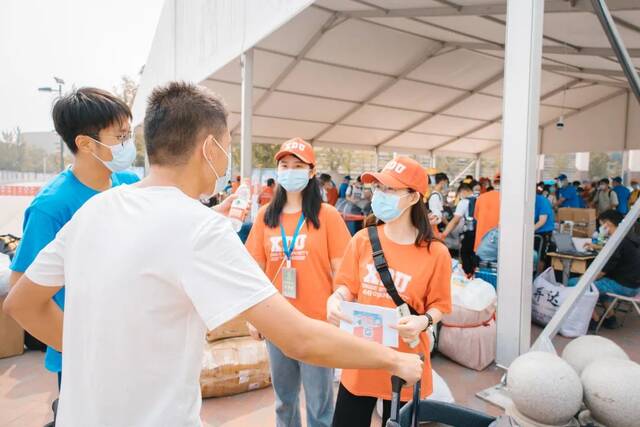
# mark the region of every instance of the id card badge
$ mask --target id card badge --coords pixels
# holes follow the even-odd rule
[[[291,267],[290,261],[286,263],[288,264],[282,270],[282,293],[284,297],[296,300],[297,296],[296,269]]]
[[[407,304],[406,303],[397,307],[397,310],[400,317],[406,317],[411,315],[411,313],[409,308]],[[412,348],[416,348],[419,344],[419,339],[417,339],[408,344]]]

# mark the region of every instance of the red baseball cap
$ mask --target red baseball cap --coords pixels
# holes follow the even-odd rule
[[[411,158],[401,156],[391,160],[379,173],[370,172],[364,173],[361,177],[363,183],[370,183],[376,181],[390,188],[397,189],[409,188],[423,195],[428,192],[427,174],[420,164]]]
[[[313,148],[309,143],[298,137],[296,137],[283,143],[280,149],[275,156],[276,162],[288,155],[292,155],[298,158],[302,161],[312,166],[315,166],[316,160]]]

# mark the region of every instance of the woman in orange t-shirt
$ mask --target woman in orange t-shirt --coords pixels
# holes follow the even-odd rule
[[[429,354],[429,338],[425,331],[441,320],[443,314],[451,311],[450,279],[451,275],[451,258],[445,245],[434,239],[422,196],[427,189],[426,176],[418,163],[406,157],[398,157],[387,164],[381,173],[367,173],[362,176],[363,182],[374,182],[372,209],[377,218],[385,222],[377,225],[379,239],[396,288],[402,299],[420,314],[400,318],[397,327],[400,338],[398,351],[425,354],[425,359],[421,390],[423,398],[432,393],[432,378]],[[373,262],[372,248],[367,229],[356,234],[350,242],[335,280],[336,289],[327,302],[328,321],[337,325],[340,320],[347,320],[340,309],[340,302],[347,301],[392,308],[396,307],[383,284]],[[332,427],[369,427],[377,399],[384,399],[383,426],[389,417],[390,411],[391,387],[390,375],[380,370],[343,370]],[[401,393],[401,401],[405,402],[411,399],[412,391],[406,387]],[[407,343],[420,342],[412,349]]]
[[[320,187],[315,175],[315,157],[311,145],[297,138],[284,143],[275,157],[278,165],[278,186],[270,203],[259,211],[246,243],[247,248],[270,279],[287,300],[308,317],[326,321],[326,302],[333,290],[332,278],[337,270],[350,236],[345,223],[336,209],[323,202]],[[333,387],[333,370],[303,363],[288,357],[268,341],[267,345],[271,364],[273,386],[275,391],[277,426],[301,427],[299,402],[300,382],[304,386],[307,414],[307,425],[311,427],[329,427],[333,417],[334,402]],[[253,338],[261,338],[255,329],[251,328]]]

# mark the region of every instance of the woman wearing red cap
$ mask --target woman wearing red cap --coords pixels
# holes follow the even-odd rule
[[[398,351],[420,353],[426,355],[422,380],[422,398],[432,394],[432,379],[429,355],[429,339],[425,331],[441,320],[443,314],[451,311],[450,279],[451,275],[451,258],[445,245],[434,239],[425,205],[421,200],[428,187],[426,175],[418,163],[406,157],[398,157],[387,164],[380,173],[367,173],[362,176],[363,182],[374,184],[372,209],[379,222],[375,228],[395,286],[401,299],[418,314],[401,317],[397,326],[400,338]],[[374,264],[369,230],[365,229],[356,234],[350,242],[335,280],[336,289],[327,302],[328,321],[337,325],[341,319],[348,321],[340,310],[341,301],[347,301],[392,308],[397,306],[382,282]],[[382,371],[370,370],[343,370],[333,423],[334,427],[368,427],[378,398],[384,399],[383,426],[389,417],[391,393],[390,375]],[[401,396],[403,403],[411,399],[411,389],[404,389]]]
[[[326,320],[326,301],[333,291],[332,280],[350,238],[346,225],[336,209],[322,201],[321,189],[315,175],[315,157],[312,146],[298,137],[284,143],[276,156],[278,186],[270,203],[259,211],[246,244],[249,251],[277,288],[289,302],[310,318]],[[333,370],[310,365],[289,358],[276,347],[268,342],[273,384],[276,397],[277,426],[301,426],[299,403],[300,383],[304,386],[307,415],[307,425],[311,427],[330,426],[333,416],[334,403],[333,390]],[[252,335],[256,338],[262,338],[252,329]]]

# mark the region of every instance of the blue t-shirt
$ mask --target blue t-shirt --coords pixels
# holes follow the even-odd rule
[[[551,203],[547,198],[542,195],[536,195],[535,206],[535,213],[534,222],[537,223],[541,215],[546,215],[547,219],[544,225],[537,230],[536,229],[536,233],[543,233],[550,232],[554,230],[555,217],[553,209]]]
[[[341,183],[340,187],[339,188],[339,198],[346,198],[346,193],[348,189],[349,185],[348,183]]]
[[[616,194],[618,199],[618,203],[617,210],[620,214],[626,215],[629,211],[629,207],[628,205],[631,192],[625,186],[621,185],[617,185],[612,189]]]
[[[560,207],[576,208],[580,207],[579,197],[576,189],[573,185],[569,185],[559,189],[559,197],[565,199],[561,205],[560,203]]]
[[[69,168],[59,174],[42,188],[25,212],[23,227],[23,235],[10,268],[17,272],[25,272],[43,248],[54,239],[59,230],[69,221],[77,210],[89,199],[99,192],[86,186],[80,182]],[[52,372],[60,372],[62,368],[62,358],[60,353],[48,346],[45,358],[45,367]],[[140,180],[135,173],[126,171],[112,174],[112,185],[131,184]],[[53,299],[60,308],[64,310],[64,287],[54,295]]]

